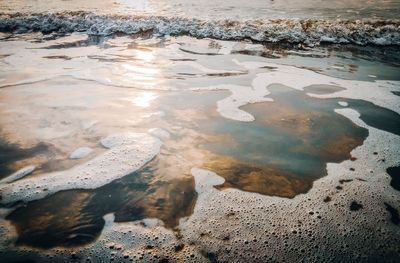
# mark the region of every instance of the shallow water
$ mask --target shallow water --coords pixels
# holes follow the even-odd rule
[[[137,246],[124,253],[152,250],[147,238],[141,239],[141,231],[155,232],[155,227],[174,240],[171,245],[163,238],[160,245],[197,262],[204,257],[211,261],[217,257],[232,259],[228,251],[215,254],[204,241],[216,234],[219,241],[214,247],[221,247],[231,239],[214,229],[204,233],[201,225],[216,222],[213,227],[236,222],[238,235],[250,225],[239,212],[229,212],[222,218],[217,211],[206,214],[219,206],[213,197],[204,204],[208,194],[220,195],[221,200],[233,193],[254,198],[290,205],[302,198],[329,205],[336,194],[335,209],[349,206],[343,200],[358,195],[346,192],[347,186],[371,180],[385,190],[390,184],[378,178],[378,182],[363,177],[373,173],[370,164],[382,169],[398,166],[396,157],[384,154],[400,151],[396,138],[400,135],[399,70],[397,45],[385,47],[346,45],[317,46],[312,49],[299,45],[256,44],[249,41],[226,41],[140,32],[132,35],[110,34],[61,33],[57,30],[49,34],[34,32],[1,32],[0,49],[0,179],[14,178],[0,183],[2,224],[0,230],[10,235],[15,228],[16,236],[1,239],[1,249],[10,259],[32,254],[43,260],[40,248],[61,260],[78,251],[91,260],[92,254],[78,250],[99,245],[102,251],[97,261],[109,260],[109,242],[121,242],[115,236],[104,238],[117,225],[129,229],[122,234],[127,237],[137,230],[140,241],[121,241],[126,248],[129,243]],[[202,3],[147,1],[112,3],[112,15],[141,11],[151,14],[198,16],[204,4],[210,7],[209,19],[220,18],[221,12],[236,19],[319,16],[330,19],[338,17],[339,10],[346,10],[346,18],[369,17],[386,18],[388,11],[398,10],[398,1],[385,1],[378,6],[374,0],[366,3],[338,1],[326,3],[308,12],[315,3],[292,1],[288,9],[288,1],[255,2],[246,9],[237,9],[239,1],[207,2]],[[17,1],[12,6],[1,1],[2,11],[12,12],[21,7],[20,11],[41,12],[44,5],[49,12],[82,10],[102,13],[104,7],[88,0],[78,6],[72,2],[23,5]],[[374,212],[396,219],[396,197],[390,188]],[[275,238],[287,228],[279,223],[259,225]],[[359,158],[358,150],[368,147],[379,132],[383,134],[368,158]],[[217,174],[220,179],[201,181],[192,168],[201,168]],[[270,217],[277,209],[260,205],[248,209],[272,209],[264,217],[268,222],[280,219]],[[390,247],[381,251],[389,261],[399,254]],[[78,158],[69,158],[81,146],[92,150]],[[347,169],[335,169],[340,176],[333,177],[329,166],[347,164]],[[360,211],[371,209],[364,202],[351,200]],[[394,239],[399,238],[399,229],[384,225]],[[331,220],[356,220],[345,212]],[[359,121],[345,113],[352,109],[360,114]],[[236,205],[221,201],[220,205],[228,209]],[[311,196],[313,190],[323,191],[323,196]],[[334,185],[319,186],[324,178]],[[253,238],[246,236],[236,241],[236,246],[245,240]],[[305,210],[298,204],[293,213]],[[143,145],[142,149],[131,148],[139,143]],[[396,168],[389,168],[388,172],[391,177]],[[369,191],[360,186],[362,196]],[[359,162],[363,162],[366,168],[359,169]],[[200,236],[189,242],[198,231]],[[210,218],[197,223],[205,215]],[[377,253],[365,257],[372,260]],[[252,256],[241,254],[243,260]],[[255,248],[260,239],[254,238]],[[25,168],[34,166],[33,172]],[[350,254],[358,249],[351,247]]]

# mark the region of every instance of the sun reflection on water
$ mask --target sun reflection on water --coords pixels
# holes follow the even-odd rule
[[[138,96],[131,98],[126,99],[131,102],[136,106],[144,108],[146,108],[150,106],[153,100],[154,101],[158,96],[153,92],[149,92],[145,91],[147,92],[141,92]]]
[[[142,60],[148,62],[153,61],[155,57],[154,56],[153,52],[151,51],[137,50],[136,53],[136,58],[140,60]]]

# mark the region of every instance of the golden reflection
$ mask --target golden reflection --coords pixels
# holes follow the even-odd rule
[[[127,78],[127,80],[132,81],[136,84],[141,88],[148,86],[153,87],[157,85],[161,77],[161,69],[159,65],[159,61],[156,61],[156,57],[152,51],[138,49],[135,53],[136,60],[132,62],[122,64],[123,78]],[[157,62],[157,65],[154,63]]]
[[[147,61],[145,62],[150,62],[154,60],[154,55],[152,51],[137,50],[136,53],[136,58],[140,60]]]
[[[312,178],[301,178],[283,171],[277,168],[269,166],[255,166],[241,162],[229,156],[210,154],[205,162],[203,167],[214,172],[223,177],[226,181],[222,184],[215,187],[221,190],[228,188],[237,188],[245,191],[254,192],[262,194],[290,198],[292,198],[298,194],[307,192],[310,188],[312,184]]]
[[[153,100],[154,101],[158,96],[153,92],[142,92],[137,96],[132,98],[128,98],[127,100],[133,103],[135,106],[143,108],[146,108],[150,106]]]
[[[139,81],[154,82],[159,76],[160,70],[159,66],[153,66],[156,58],[153,52],[154,51],[137,49],[134,56],[137,60],[131,63],[126,63],[121,66],[125,71],[124,76],[128,77],[132,79],[136,82]]]
[[[152,75],[159,73],[159,69],[157,68],[151,67],[147,67],[143,65],[137,66],[138,65],[128,64],[123,64],[123,68],[127,71],[125,74],[127,76],[138,76],[138,74],[142,74],[146,76],[146,77],[150,77]]]

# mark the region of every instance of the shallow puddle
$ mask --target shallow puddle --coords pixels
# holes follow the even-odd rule
[[[180,218],[190,215],[196,200],[196,193],[194,189],[194,178],[189,175],[180,175],[178,179],[172,179],[168,181],[157,179],[158,173],[163,172],[158,167],[162,156],[157,158],[140,170],[95,190],[75,190],[63,191],[37,201],[33,201],[18,208],[6,218],[15,224],[19,236],[16,244],[45,248],[57,246],[76,246],[92,242],[99,236],[104,225],[103,216],[110,213],[115,213],[115,222],[121,222],[134,221],[149,218],[156,218],[161,220],[166,227],[173,228],[177,226]]]

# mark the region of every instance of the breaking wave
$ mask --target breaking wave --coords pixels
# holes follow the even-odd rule
[[[274,42],[303,43],[307,45],[315,45],[321,43],[348,43],[360,45],[400,45],[400,20],[341,20],[299,19],[249,20],[244,21],[234,20],[205,20],[185,18],[176,18],[157,16],[132,16],[110,15],[100,15],[84,12],[66,12],[51,14],[24,14],[20,13],[10,14],[0,14],[0,32],[7,32],[22,33],[36,31],[45,33],[58,32],[85,32],[91,35],[107,36],[117,33],[134,34],[146,32],[156,36],[177,35],[188,35],[200,38],[212,38],[226,40],[237,40],[248,39],[259,42]]]

